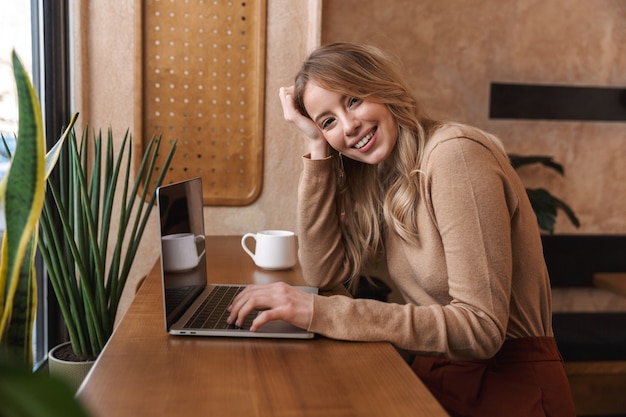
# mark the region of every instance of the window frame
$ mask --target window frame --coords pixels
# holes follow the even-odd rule
[[[31,15],[33,47],[33,73],[34,85],[40,96],[47,149],[50,149],[57,141],[60,133],[71,118],[71,92],[70,9],[69,0],[31,0]],[[38,294],[38,304],[34,334],[35,344],[34,348],[35,370],[46,363],[48,351],[53,347],[67,340],[67,333],[60,310],[47,275],[42,257],[38,252],[36,259]],[[58,181],[58,174],[55,170],[52,175],[53,181]],[[51,198],[49,194],[45,198]]]

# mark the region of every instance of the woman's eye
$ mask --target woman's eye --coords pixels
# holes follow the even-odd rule
[[[327,118],[322,121],[321,126],[322,129],[326,129],[330,127],[334,121],[334,118]]]
[[[353,97],[349,99],[348,104],[348,108],[350,108],[354,106],[354,105],[359,103],[360,101],[360,99],[356,97]]]

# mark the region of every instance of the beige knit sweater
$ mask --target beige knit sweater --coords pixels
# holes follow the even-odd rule
[[[453,359],[479,359],[493,356],[506,338],[533,336],[551,336],[551,294],[536,217],[529,202],[523,185],[503,152],[482,131],[466,126],[449,124],[438,128],[426,144],[422,170],[424,175],[420,185],[421,198],[418,207],[419,245],[409,244],[390,231],[385,237],[386,258],[390,276],[404,297],[405,305],[339,296],[316,296],[309,330],[332,338],[357,341],[388,341],[400,348],[423,354],[443,355]],[[305,280],[311,285],[326,289],[334,288],[347,278],[349,269],[343,247],[334,203],[335,185],[331,159],[311,160],[305,157],[299,186],[298,230],[300,246],[300,258]]]

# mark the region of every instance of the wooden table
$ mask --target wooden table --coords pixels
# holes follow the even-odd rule
[[[312,340],[285,340],[193,337],[170,336],[165,332],[161,294],[160,269],[158,264],[145,280],[131,306],[77,394],[95,416],[135,417],[146,416],[295,416],[385,416],[447,416],[445,412],[389,343],[359,343],[331,340],[318,335]],[[218,275],[224,283],[287,281],[292,284],[303,284],[300,267],[288,271],[270,272],[259,270],[239,246],[240,236],[207,238],[207,249],[210,281],[214,283]]]

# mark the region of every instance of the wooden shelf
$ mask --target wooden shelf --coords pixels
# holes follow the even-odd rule
[[[622,273],[598,273],[594,274],[593,278],[593,282],[594,286],[612,291],[624,296],[626,296],[626,272]]]

